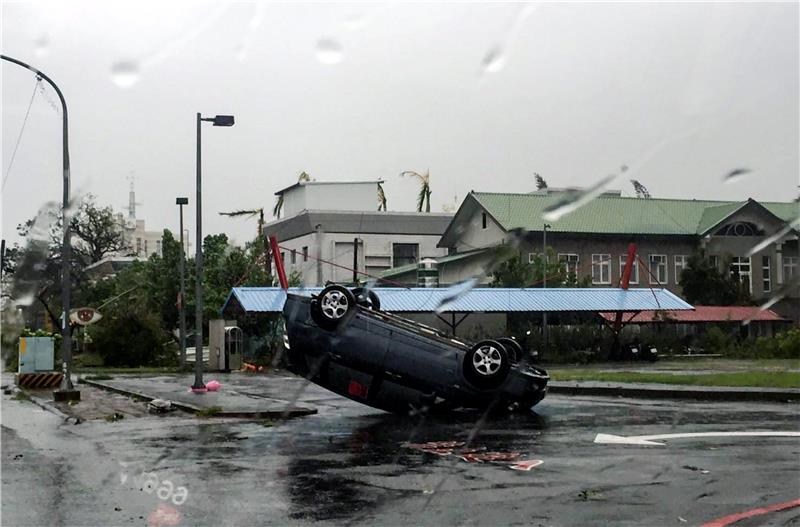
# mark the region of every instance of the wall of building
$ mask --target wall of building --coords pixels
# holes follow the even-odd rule
[[[290,217],[298,214],[304,210],[328,210],[349,211],[374,210],[377,206],[377,182],[343,182],[339,183],[333,182],[300,184],[284,192],[284,200],[283,207],[284,217]]]
[[[667,255],[667,274],[665,283],[659,284],[651,280],[646,268],[638,261],[638,281],[630,283],[630,287],[664,287],[677,294],[682,293],[676,275],[676,256],[688,257],[697,251],[697,240],[692,237],[670,236],[589,235],[565,233],[547,232],[547,245],[555,250],[556,254],[577,254],[579,259],[577,277],[580,279],[592,275],[592,255],[610,255],[610,273],[608,283],[592,283],[592,286],[602,286],[615,287],[619,284],[624,266],[621,264],[620,257],[627,254],[629,243],[636,243],[639,258],[647,264],[651,255]],[[541,254],[542,246],[538,243],[525,243],[522,247],[523,258],[527,258],[532,254]]]
[[[479,248],[495,245],[501,242],[505,238],[506,233],[494,219],[488,214],[486,214],[486,228],[483,228],[483,220],[484,210],[476,204],[474,200],[470,200],[466,206],[470,208],[463,210],[462,215],[458,223],[451,227],[457,232],[455,247],[459,253]]]
[[[447,249],[436,248],[440,235],[422,235],[335,233],[322,232],[309,234],[281,242],[281,246],[286,248],[284,259],[287,274],[297,270],[302,276],[303,284],[309,286],[324,285],[327,281],[344,282],[352,282],[353,250],[353,238],[359,238],[359,270],[376,276],[381,272],[394,266],[393,257],[393,243],[415,243],[419,245],[419,258],[443,256],[447,254]],[[317,258],[343,266],[348,269],[343,269],[318,261],[311,257]],[[307,247],[309,258],[304,261],[303,254],[303,247]],[[296,253],[292,262],[292,249]],[[368,279],[362,275],[361,280]]]

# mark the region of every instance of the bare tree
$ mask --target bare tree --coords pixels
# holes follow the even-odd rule
[[[534,175],[536,183],[537,190],[541,190],[549,188],[547,183],[541,175],[537,173],[534,173]]]
[[[639,180],[632,179],[631,182],[634,188],[637,198],[642,198],[647,199],[651,198],[651,195],[645,186],[638,181]]]

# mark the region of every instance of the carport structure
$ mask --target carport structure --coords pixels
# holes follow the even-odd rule
[[[642,311],[657,310],[684,311],[694,308],[667,289],[575,288],[474,288],[460,294],[459,287],[445,288],[420,288],[373,288],[380,300],[382,310],[395,313],[435,313],[451,330],[454,336],[459,325],[472,313],[500,313],[523,312],[536,313],[573,312],[596,313],[629,313],[631,318]],[[286,298],[286,291],[278,287],[240,287],[232,289],[221,311],[226,316],[235,316],[239,314],[264,314],[281,312]],[[323,288],[288,288],[290,293],[308,296],[318,294]]]

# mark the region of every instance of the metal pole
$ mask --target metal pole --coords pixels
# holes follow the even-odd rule
[[[179,204],[180,216],[180,258],[179,262],[180,282],[180,365],[182,370],[186,364],[186,328],[185,305],[185,273],[184,269],[185,265],[184,236],[183,213],[183,204]]]
[[[196,119],[197,134],[196,143],[196,251],[195,255],[196,269],[196,311],[195,334],[195,379],[192,389],[206,389],[203,380],[203,363],[202,359],[203,351],[203,284],[202,280],[203,274],[202,217],[201,165],[201,114],[197,112]]]
[[[64,393],[55,396],[61,400],[68,399],[80,399],[80,392],[74,389],[71,379],[71,339],[69,323],[70,299],[70,288],[71,284],[70,275],[71,245],[69,216],[70,176],[70,163],[68,145],[68,112],[65,99],[60,89],[48,76],[32,66],[13,58],[0,54],[1,59],[14,63],[31,71],[51,85],[56,92],[62,105],[62,176],[63,182],[62,205],[63,239],[61,255],[62,261],[62,325],[61,329],[62,337],[62,370],[64,377],[59,391]]]
[[[358,286],[358,238],[354,238],[353,265],[353,286],[356,287]]]
[[[542,284],[543,290],[547,285],[547,266],[548,262],[546,234],[550,225],[545,223],[543,227],[543,277]],[[539,358],[541,359],[542,355],[546,355],[547,353],[549,342],[548,316],[547,312],[543,312],[543,317],[542,321],[543,327],[543,349]]]

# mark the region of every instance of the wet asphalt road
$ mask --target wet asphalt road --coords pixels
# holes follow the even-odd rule
[[[798,405],[740,403],[698,403],[548,396],[536,409],[536,414],[487,421],[476,431],[477,414],[465,414],[445,418],[397,417],[351,403],[312,385],[302,392],[301,401],[318,406],[320,414],[290,421],[270,423],[192,418],[182,414],[69,424],[29,403],[2,397],[2,525],[169,525],[178,520],[181,525],[305,525],[319,522],[356,525],[694,525],[740,511],[800,498],[800,438],[695,438],[674,440],[662,447],[593,444],[594,434],[644,435],[681,432],[765,430],[798,430]],[[438,456],[402,446],[406,442],[467,441],[475,435],[469,446],[519,454],[521,459],[540,459],[544,463],[528,472],[510,470],[505,464],[463,462],[456,456]],[[800,525],[800,507],[736,523],[740,525]],[[294,393],[300,380],[288,378],[272,382],[269,392]],[[152,472],[159,488],[152,490],[136,477],[143,472]],[[260,392],[262,379],[251,377],[253,394]],[[186,488],[185,502],[174,491]]]

